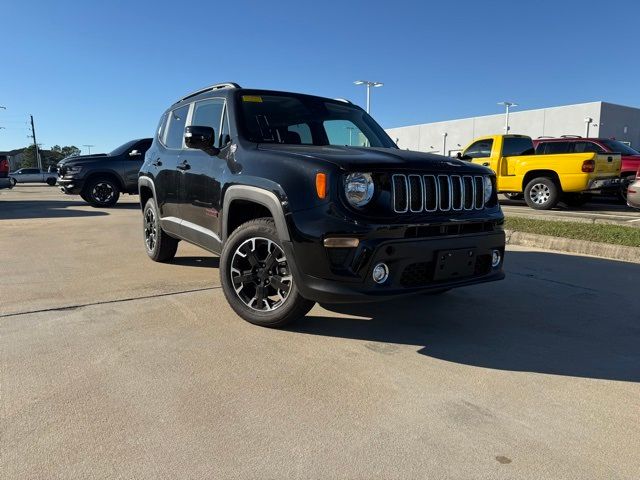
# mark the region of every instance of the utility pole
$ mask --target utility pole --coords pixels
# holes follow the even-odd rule
[[[91,147],[92,147],[96,146],[92,144],[84,144],[81,146],[87,147],[88,151],[88,155],[91,155]]]
[[[35,149],[37,165],[38,169],[42,169],[42,166],[40,154],[37,143],[35,129],[33,115],[30,115],[30,120],[32,132],[32,136]]]

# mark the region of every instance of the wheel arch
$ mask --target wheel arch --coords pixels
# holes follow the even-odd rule
[[[259,206],[258,211],[262,208],[269,212],[274,221],[278,235],[282,241],[289,241],[290,237],[281,203],[274,193],[264,189],[256,187],[243,185],[233,185],[228,188],[224,194],[223,207],[221,214],[221,238],[224,243],[233,229],[229,226],[234,226],[233,217],[230,213],[233,212],[233,206],[241,203],[245,204],[255,204]]]
[[[540,169],[538,170],[533,170],[529,171],[524,175],[522,185],[523,193],[528,183],[532,180],[539,177],[543,177],[550,178],[559,188],[562,192],[562,187],[560,179],[556,171],[550,170],[546,170]]]
[[[141,209],[145,209],[144,208],[148,200],[151,198],[157,199],[156,195],[154,181],[150,178],[145,176],[141,176],[138,180],[138,187],[140,202]]]

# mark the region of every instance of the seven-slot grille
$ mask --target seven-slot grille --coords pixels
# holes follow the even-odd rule
[[[393,174],[392,179],[392,199],[394,211],[398,213],[410,212],[414,213],[423,212],[477,210],[484,209],[484,176],[456,175],[443,175]]]

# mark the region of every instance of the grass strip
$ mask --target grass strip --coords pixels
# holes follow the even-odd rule
[[[509,217],[505,219],[505,229],[522,232],[597,242],[635,247],[640,247],[640,228],[628,227],[616,225],[583,223],[564,221],[538,220],[520,217]]]

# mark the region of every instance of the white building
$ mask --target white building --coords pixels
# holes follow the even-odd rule
[[[509,133],[529,135],[533,138],[544,136],[555,137],[567,135],[614,138],[629,144],[634,147],[640,147],[640,108],[629,107],[603,102],[586,103],[533,110],[511,110],[509,118]],[[505,133],[505,114],[484,116],[386,129],[387,132],[400,148],[454,156],[476,137]]]

